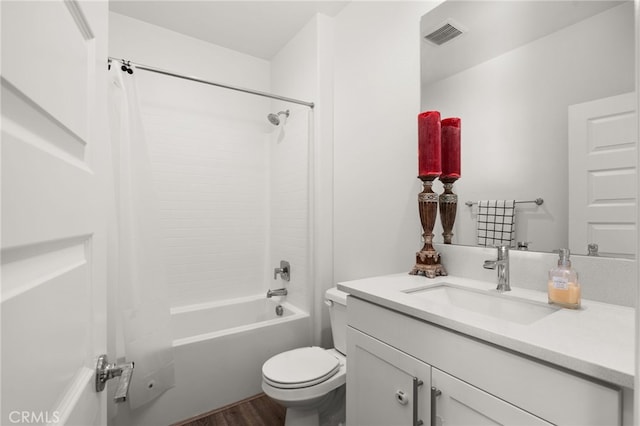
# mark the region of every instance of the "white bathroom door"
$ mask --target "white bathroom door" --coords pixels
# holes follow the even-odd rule
[[[89,426],[106,424],[106,392],[95,392],[94,373],[96,357],[106,351],[106,212],[108,208],[105,188],[108,141],[106,95],[108,2],[77,2],[73,0],[0,1],[2,53],[1,104],[1,185],[2,195],[1,276],[1,351],[2,383],[0,424],[56,424]]]
[[[576,253],[586,253],[588,243],[598,243],[600,255],[631,258],[635,257],[635,247],[637,235],[636,218],[636,175],[637,171],[636,154],[638,140],[637,127],[637,114],[635,110],[635,92],[569,106],[569,248]]]

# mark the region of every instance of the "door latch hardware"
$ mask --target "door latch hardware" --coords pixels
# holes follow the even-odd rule
[[[118,376],[120,378],[118,384],[114,398],[114,402],[118,403],[126,401],[134,366],[134,362],[127,363],[119,365],[113,364],[109,364],[107,354],[99,355],[96,365],[95,384],[96,392],[100,392],[104,390],[107,381]]]

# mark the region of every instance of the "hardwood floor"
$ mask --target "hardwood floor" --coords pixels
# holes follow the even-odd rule
[[[285,418],[285,409],[273,401],[264,394],[260,394],[244,400],[199,416],[177,423],[171,426],[283,426]]]

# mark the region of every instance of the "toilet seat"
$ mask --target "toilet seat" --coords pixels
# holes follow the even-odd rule
[[[339,360],[329,352],[322,348],[318,347],[306,347],[287,351],[274,356],[265,362],[262,369],[263,377],[265,382],[274,387],[284,389],[297,389],[316,385],[327,380],[336,374],[339,370],[341,365]]]

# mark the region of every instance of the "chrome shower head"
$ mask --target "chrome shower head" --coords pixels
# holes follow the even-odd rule
[[[270,123],[271,123],[276,126],[279,125],[280,121],[280,120],[277,114],[271,113],[267,115],[267,117]]]
[[[289,117],[291,111],[287,110],[285,111],[281,111],[276,114],[272,113],[268,114],[267,119],[268,117],[269,122],[276,126],[280,124],[280,115],[285,115],[285,117]]]

